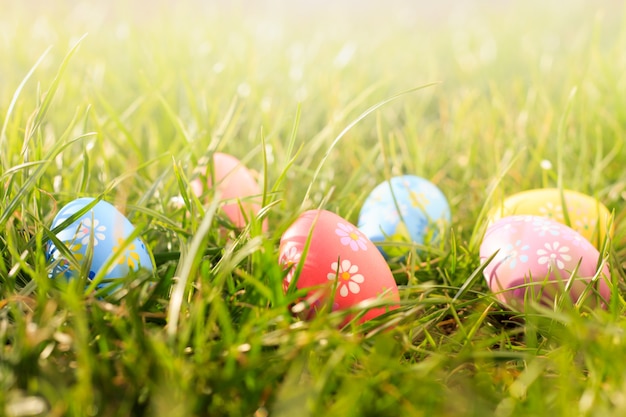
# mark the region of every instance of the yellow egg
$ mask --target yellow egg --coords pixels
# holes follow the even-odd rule
[[[489,225],[502,217],[513,215],[532,215],[546,217],[568,225],[592,243],[596,248],[600,248],[605,238],[610,217],[610,213],[604,204],[592,197],[576,191],[568,190],[560,190],[556,188],[547,188],[523,191],[508,197],[491,210],[489,217]],[[610,236],[614,233],[612,225],[608,235]]]

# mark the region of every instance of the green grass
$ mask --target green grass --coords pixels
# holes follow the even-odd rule
[[[145,2],[50,2],[30,1],[3,4],[0,22],[0,296],[0,414],[68,416],[104,415],[393,416],[622,416],[626,414],[626,323],[621,292],[626,243],[623,209],[626,197],[626,48],[625,11],[616,1],[479,2],[469,5],[392,0],[384,3],[331,2],[323,8],[296,2]],[[405,172],[432,179],[450,199],[453,221],[447,240],[424,255],[389,264],[401,286],[402,307],[379,320],[339,329],[343,313],[321,314],[309,322],[298,319],[289,310],[297,295],[283,293],[277,246],[281,235],[302,210],[322,206],[355,223],[366,194],[380,181]],[[486,211],[495,199],[528,188],[559,185],[597,197],[615,213],[616,232],[605,252],[616,282],[610,309],[585,311],[567,304],[515,313],[502,308],[487,290],[477,254]],[[118,206],[140,230],[156,260],[157,272],[129,277],[119,293],[104,298],[72,282],[68,287],[49,279],[44,250],[53,217],[64,204],[80,196],[102,197]],[[269,231],[262,234],[258,218],[242,234],[220,234],[221,215],[210,192],[206,201],[189,198],[188,183],[200,161],[216,150],[236,155],[263,178]],[[182,194],[188,201],[178,209],[171,199]]]

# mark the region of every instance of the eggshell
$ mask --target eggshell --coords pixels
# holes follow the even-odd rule
[[[311,234],[310,246],[297,281],[297,288],[320,288],[323,295],[318,304],[325,304],[332,295],[332,287],[336,285],[333,303],[333,310],[345,309],[365,300],[383,297],[391,301],[399,301],[398,289],[392,274],[383,257],[371,241],[353,225],[334,213],[324,210],[311,210],[302,214],[283,234],[280,243],[280,264],[289,271],[284,282],[286,289],[293,278],[297,266],[300,261],[307,240]],[[370,309],[359,321],[363,322],[372,319],[396,307]]]
[[[213,153],[213,171],[215,183],[215,189],[221,194],[221,200],[226,203],[220,207],[235,227],[242,228],[246,226],[246,218],[255,217],[261,209],[262,195],[262,190],[251,171],[246,167],[234,156],[223,153]],[[205,188],[201,180],[197,179],[191,182],[192,191],[198,196],[202,195]],[[207,187],[212,188],[211,171],[207,171]],[[262,223],[262,230],[267,232],[267,220]]]
[[[505,217],[493,223],[487,230],[480,247],[480,256],[483,262],[497,252],[495,256],[483,271],[489,286],[498,299],[515,307],[523,307],[526,295],[547,303],[564,290],[573,271],[580,265],[569,294],[574,303],[578,300],[596,273],[600,255],[597,249],[579,233],[562,224],[544,217],[527,215]],[[594,285],[595,290],[588,294],[589,304],[594,304],[596,293],[600,295],[599,305],[605,307],[610,298],[610,273],[606,265],[601,272],[601,276]]]
[[[570,227],[579,233],[598,248],[603,244],[606,235],[607,223],[611,213],[601,202],[594,198],[576,191],[568,190],[563,190],[563,198],[565,202],[565,211],[562,202],[561,190],[554,188],[547,188],[523,191],[508,197],[490,213],[490,221],[493,222],[500,218],[512,215],[534,215],[546,217],[566,225],[564,212],[568,214]],[[611,228],[610,235],[614,232]]]
[[[432,243],[450,221],[450,209],[446,198],[439,188],[426,179],[411,174],[395,177],[378,185],[365,200],[359,215],[358,225],[363,234],[376,244],[384,241],[408,243],[422,245]],[[388,257],[403,255],[407,252],[406,245],[378,245],[381,252]]]
[[[67,227],[56,234],[56,237],[66,245],[80,265],[84,265],[88,249],[92,245],[92,258],[88,278],[92,279],[100,270],[111,255],[116,254],[114,265],[104,275],[105,279],[114,279],[126,277],[131,270],[135,271],[141,268],[152,271],[154,268],[151,257],[145,244],[140,238],[135,238],[121,253],[119,249],[133,231],[134,227],[127,218],[108,202],[100,201],[89,210],[78,218]],[[54,264],[51,277],[62,276],[68,278],[75,278],[79,273],[62,254],[54,244],[50,242],[47,247],[46,256],[49,262]],[[79,198],[64,206],[53,220],[51,227],[53,229],[93,201],[93,198]]]

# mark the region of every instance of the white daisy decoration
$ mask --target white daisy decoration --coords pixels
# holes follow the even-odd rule
[[[359,284],[363,283],[365,279],[363,275],[358,273],[359,268],[348,260],[346,258],[340,262],[342,263],[334,262],[331,265],[332,272],[327,274],[327,279],[331,281],[337,279],[338,281],[338,288],[340,296],[345,297],[351,293],[354,294],[358,294],[361,289]]]

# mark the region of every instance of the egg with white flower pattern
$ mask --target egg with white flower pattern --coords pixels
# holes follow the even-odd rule
[[[450,209],[446,197],[438,187],[426,179],[412,175],[404,175],[391,178],[375,187],[366,199],[359,214],[358,227],[366,236],[378,246],[383,255],[390,257],[405,255],[411,245],[428,245],[435,242],[442,234],[445,228],[450,222]]]
[[[381,254],[370,240],[352,224],[334,213],[324,210],[311,210],[300,215],[281,237],[279,263],[288,271],[283,284],[286,289],[296,277],[298,265],[302,262],[302,269],[297,277],[296,288],[301,289],[311,289],[309,297],[313,306],[312,314],[318,308],[330,302],[333,311],[352,307],[365,300],[383,299],[390,304],[386,307],[372,308],[366,312],[360,321],[369,320],[397,307],[395,303],[399,301],[398,289],[389,267]],[[306,258],[302,260],[303,252],[310,236],[310,241]]]
[[[597,249],[578,232],[558,222],[540,216],[522,215],[505,217],[496,221],[488,227],[480,247],[480,257],[483,262],[494,256],[484,269],[483,273],[490,288],[499,300],[517,308],[523,308],[526,299],[531,299],[548,304],[567,289],[572,302],[577,303],[582,296],[586,304],[606,307],[610,298],[610,272],[606,265],[598,272],[600,255]]]
[[[579,192],[571,190],[554,188],[546,188],[522,191],[507,197],[491,211],[489,217],[491,222],[503,217],[514,215],[535,215],[548,218],[567,225],[566,217],[569,221],[570,227],[578,232],[598,248],[603,244],[605,238],[610,217],[610,213],[606,206],[597,199]],[[611,237],[614,228],[610,227],[608,231]]]
[[[76,278],[83,267],[87,272],[89,280],[93,279],[110,260],[110,265],[104,275],[104,280],[116,279],[125,277],[132,271],[136,271],[142,268],[150,271],[154,269],[152,259],[144,242],[138,236],[127,243],[126,242],[135,229],[128,219],[112,205],[105,201],[99,201],[55,235],[67,248],[76,262],[71,262],[65,255],[52,241],[48,243],[46,250],[46,256],[52,268],[49,276],[54,277]],[[72,216],[94,202],[94,198],[79,198],[64,206],[55,217],[50,228],[56,228]],[[84,264],[91,258],[89,266]]]

